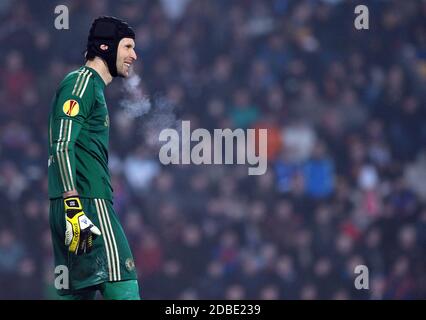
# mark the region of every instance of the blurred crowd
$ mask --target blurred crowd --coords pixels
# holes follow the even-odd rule
[[[47,176],[47,118],[53,93],[64,76],[84,63],[83,54],[91,21],[99,15],[114,15],[127,21],[136,31],[137,62],[134,70],[142,78],[139,90],[154,102],[151,111],[140,117],[130,116],[120,102],[126,98],[122,79],[114,81],[105,91],[111,120],[110,165],[114,190],[114,205],[127,235],[135,257],[142,298],[147,299],[426,299],[426,125],[425,93],[426,75],[426,1],[368,1],[369,30],[355,30],[354,23],[356,1],[324,0],[200,0],[118,1],[90,0],[56,1],[2,0],[0,6],[0,299],[55,299],[54,268],[48,219]],[[262,176],[248,176],[245,165],[162,165],[158,159],[158,147],[149,135],[151,123],[166,127],[172,113],[174,121],[191,120],[191,128],[268,128],[268,171]],[[69,30],[56,30],[54,9],[60,3],[69,7]],[[366,265],[369,271],[369,289],[357,290],[354,285],[357,265]]]

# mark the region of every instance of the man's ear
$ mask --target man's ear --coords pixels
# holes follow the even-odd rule
[[[105,51],[108,50],[108,45],[102,44],[100,45],[100,49]]]

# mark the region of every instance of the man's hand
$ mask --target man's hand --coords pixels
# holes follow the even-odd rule
[[[66,224],[65,241],[65,245],[69,247],[69,251],[77,255],[90,252],[92,248],[94,239],[101,234],[100,230],[95,226],[85,214],[82,207],[81,202],[78,196],[72,196],[64,199]]]

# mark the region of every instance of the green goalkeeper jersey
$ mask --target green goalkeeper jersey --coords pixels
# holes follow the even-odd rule
[[[109,117],[104,95],[105,84],[97,72],[91,68],[84,66],[79,69],[68,74],[61,83],[53,100],[52,108],[49,117],[49,130],[48,134],[49,144],[48,179],[48,190],[50,199],[59,198],[65,192],[76,189],[80,196],[84,198],[96,198],[112,200],[112,189],[108,165],[109,121]]]

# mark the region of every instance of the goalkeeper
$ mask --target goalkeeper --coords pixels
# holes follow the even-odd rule
[[[131,64],[137,59],[135,51],[135,33],[124,21],[111,17],[98,17],[92,24],[88,38],[86,56],[86,64],[77,70],[68,74],[60,84],[55,96],[49,118],[49,145],[48,186],[50,202],[49,218],[52,235],[55,265],[67,266],[69,275],[68,288],[57,288],[59,294],[65,299],[94,299],[99,289],[104,299],[139,299],[139,291],[133,257],[127,240],[113,207],[113,197],[108,164],[109,118],[103,90],[116,76],[128,77]]]

